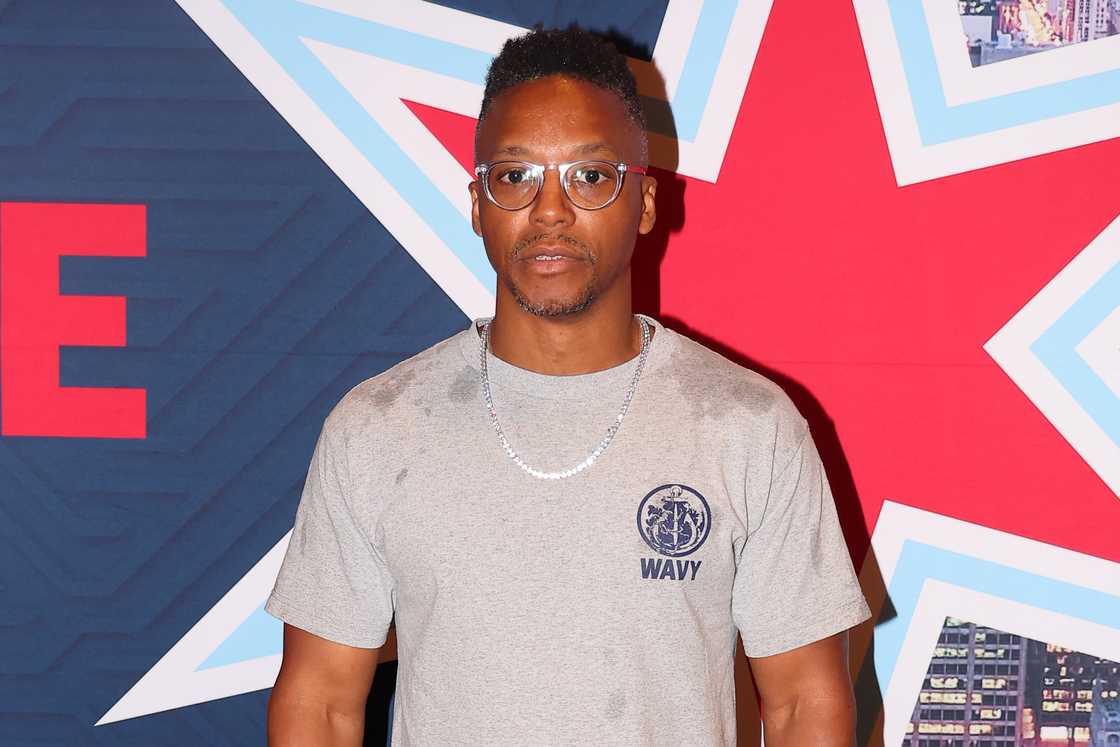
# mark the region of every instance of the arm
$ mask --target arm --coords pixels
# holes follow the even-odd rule
[[[738,564],[732,599],[732,609],[762,702],[764,734],[767,747],[854,745],[854,699],[848,665],[847,630],[872,616],[856,577],[821,460],[803,419],[785,417],[777,424],[772,463],[762,454],[755,457],[761,473],[753,477],[754,484],[764,489],[747,490],[746,514],[755,516]]]
[[[363,741],[366,702],[381,650],[354,647],[330,641],[285,623],[282,665],[268,704],[268,744],[277,747],[285,747],[297,745],[360,746]]]
[[[855,703],[848,667],[847,631],[776,655],[750,659],[753,676],[762,701],[764,740],[767,747],[803,746],[822,747],[851,747],[855,745]]]
[[[285,555],[264,610],[284,622],[283,661],[269,701],[267,727],[270,744],[285,747],[296,745],[361,745],[365,724],[365,707],[377,663],[395,658],[390,627],[394,611],[392,575],[370,539],[370,529],[381,506],[373,500],[353,502],[364,493],[351,485],[347,456],[346,410],[337,408],[325,424],[315,448]]]

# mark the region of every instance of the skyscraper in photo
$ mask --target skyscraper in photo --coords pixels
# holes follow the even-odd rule
[[[1099,689],[1094,692],[1093,709],[1090,721],[1091,747],[1120,747],[1120,699],[1107,697],[1107,692]]]
[[[1108,722],[1120,704],[1120,664],[1096,656],[1033,640],[1027,640],[1027,656],[1031,682],[1027,688],[1027,705],[1033,712],[1037,730],[1036,740],[1023,743],[1034,747],[1096,747],[1095,726]],[[1105,714],[1094,717],[1096,707],[1105,707]]]
[[[1114,4],[1109,0],[1076,0],[1075,9],[1072,20],[1073,30],[1073,37],[1071,41],[1078,42],[1090,41],[1108,36],[1110,32],[1111,20],[1111,8]]]
[[[1063,43],[1071,43],[1075,41],[1076,31],[1076,22],[1078,4],[1084,0],[1062,0],[1061,14],[1059,19],[1060,27],[1060,35]]]
[[[930,745],[983,744],[992,747],[1017,747],[1021,742],[1025,703],[1024,688],[1026,682],[1024,640],[1020,636],[947,617],[934,651],[902,747],[926,747]]]

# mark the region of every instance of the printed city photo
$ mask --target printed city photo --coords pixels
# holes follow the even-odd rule
[[[988,745],[1006,747],[1112,747],[1120,744],[1120,664],[1112,660],[947,616],[940,633],[901,747],[948,747],[958,745]]]
[[[1103,39],[1120,33],[1120,0],[946,0],[957,2],[972,67],[977,67],[1072,45]]]

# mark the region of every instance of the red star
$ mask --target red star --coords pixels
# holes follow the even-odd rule
[[[1117,215],[1113,176],[1120,171],[1120,139],[900,188],[896,184],[853,9],[849,3],[775,2],[717,184],[661,173],[659,234],[639,244],[636,265],[637,307],[781,382],[808,418],[827,466],[854,555],[861,558],[884,498],[1120,562],[1114,527],[1120,525],[1120,501],[984,351],[981,346]],[[409,104],[465,167],[470,168],[474,120]]]

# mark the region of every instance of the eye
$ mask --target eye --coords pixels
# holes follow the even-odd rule
[[[510,168],[502,171],[499,176],[497,181],[513,185],[521,184],[527,177],[527,172],[521,168]]]
[[[607,178],[605,174],[600,169],[593,167],[585,167],[577,170],[575,174],[575,180],[590,185],[595,185]]]

